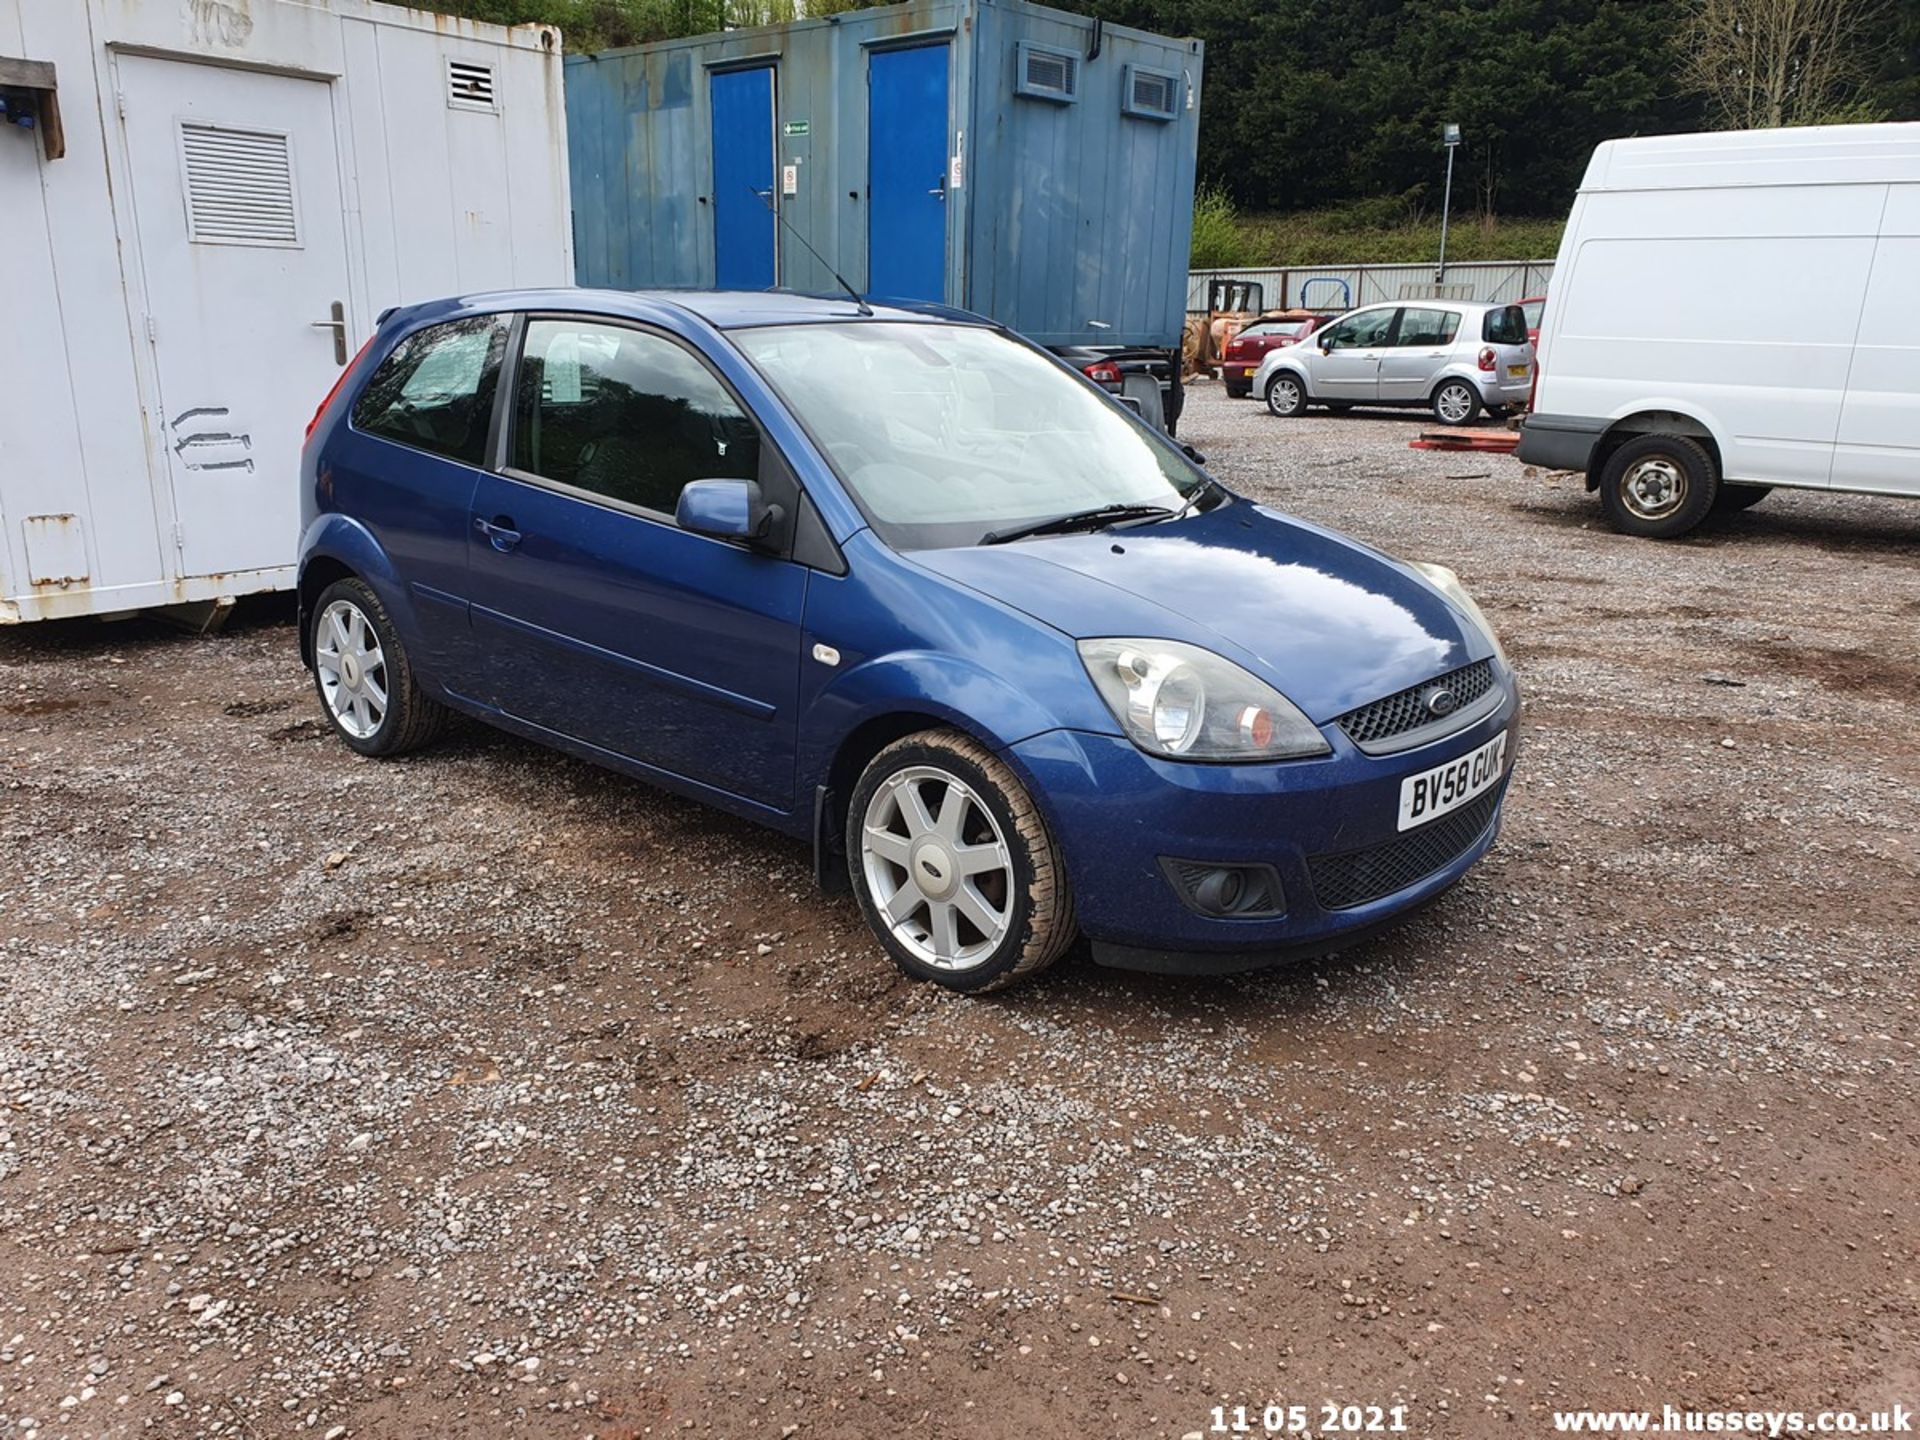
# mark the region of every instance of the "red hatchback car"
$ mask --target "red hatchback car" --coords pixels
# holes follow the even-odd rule
[[[1296,310],[1269,314],[1249,323],[1234,336],[1225,347],[1222,370],[1227,396],[1246,399],[1251,393],[1252,378],[1269,350],[1296,342],[1338,317],[1328,314]]]

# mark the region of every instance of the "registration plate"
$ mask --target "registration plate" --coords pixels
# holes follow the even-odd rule
[[[1526,363],[1508,365],[1507,370],[1509,377],[1518,378],[1525,377],[1529,372],[1529,367]]]
[[[1504,774],[1508,734],[1504,732],[1468,754],[1402,781],[1397,829],[1403,831],[1417,827],[1461,807],[1497,784]]]

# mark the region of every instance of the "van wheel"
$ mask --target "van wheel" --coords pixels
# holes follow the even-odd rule
[[[1603,508],[1611,526],[1621,533],[1649,538],[1675,538],[1694,529],[1713,508],[1719,487],[1717,471],[1710,454],[1695,440],[1681,436],[1649,435],[1630,440],[1611,453],[1603,466],[1598,487]]]
[[[1267,387],[1265,398],[1270,412],[1279,418],[1294,418],[1302,413],[1306,404],[1305,390],[1299,378],[1290,372],[1283,371],[1276,374]]]
[[[958,731],[943,729],[909,735],[882,750],[863,772],[849,804],[845,839],[852,885],[867,924],[905,974],[966,993],[1003,988],[1047,968],[1068,948],[1078,932],[1064,861],[1034,802],[1013,772],[984,746]]]
[[[403,645],[376,593],[362,581],[355,578],[337,581],[322,592],[314,605],[311,641],[314,680],[327,718],[340,739],[358,753],[370,756],[393,756],[425,746],[442,731],[449,711],[420,691]]]
[[[1450,426],[1464,426],[1477,418],[1483,407],[1482,399],[1474,386],[1462,380],[1451,379],[1437,386],[1431,398],[1432,413],[1440,423]]]
[[[1713,505],[1714,510],[1719,513],[1729,513],[1743,511],[1756,505],[1768,495],[1773,487],[1738,484],[1722,484],[1716,493]]]

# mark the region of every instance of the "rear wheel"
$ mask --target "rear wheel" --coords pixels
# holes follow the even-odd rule
[[[1772,486],[1756,485],[1728,484],[1722,483],[1714,498],[1713,507],[1716,512],[1725,513],[1743,511],[1756,505],[1770,494]]]
[[[1624,443],[1609,456],[1602,467],[1598,489],[1609,524],[1622,533],[1651,538],[1675,538],[1694,529],[1713,508],[1719,487],[1717,471],[1711,456],[1697,441],[1684,436],[1645,435]]]
[[[324,710],[337,735],[353,750],[368,756],[397,755],[429,743],[442,729],[449,712],[419,689],[406,651],[376,593],[360,579],[352,578],[335,582],[320,593],[313,610],[311,643],[314,679]]]
[[[865,770],[851,798],[845,835],[851,880],[864,918],[905,974],[967,993],[1010,986],[1053,963],[1076,936],[1074,908],[1061,855],[1033,801],[1012,771],[986,748],[958,731],[944,729],[910,735],[884,749]]]
[[[1270,412],[1279,418],[1293,418],[1302,413],[1306,405],[1306,394],[1300,378],[1291,372],[1283,371],[1277,373],[1268,384],[1265,394],[1265,399]]]
[[[1432,412],[1440,423],[1450,426],[1463,426],[1477,418],[1483,407],[1480,395],[1472,384],[1458,379],[1448,379],[1437,386],[1431,397]]]

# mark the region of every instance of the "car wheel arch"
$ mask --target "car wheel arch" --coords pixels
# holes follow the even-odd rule
[[[882,711],[864,718],[840,739],[814,787],[813,858],[815,881],[823,891],[837,892],[849,889],[844,841],[848,807],[858,781],[875,758],[890,745],[911,735],[938,730],[955,731],[992,752],[1013,770],[1049,827],[1054,824],[1050,803],[1011,750],[1011,743],[998,739],[967,718],[931,707]]]
[[[312,557],[301,568],[297,584],[297,614],[301,660],[310,669],[313,664],[313,645],[309,620],[318,598],[329,586],[346,579],[359,578],[353,569],[335,556],[322,554]]]
[[[1596,442],[1589,458],[1585,481],[1588,492],[1597,491],[1608,460],[1623,445],[1642,436],[1681,436],[1696,441],[1705,449],[1717,473],[1724,474],[1723,456],[1718,440],[1708,425],[1687,412],[1675,409],[1644,409],[1612,421]]]
[[[1261,385],[1257,387],[1257,392],[1263,400],[1270,389],[1283,376],[1290,377],[1297,383],[1302,393],[1303,399],[1312,399],[1312,394],[1309,382],[1304,370],[1291,364],[1276,366]]]

